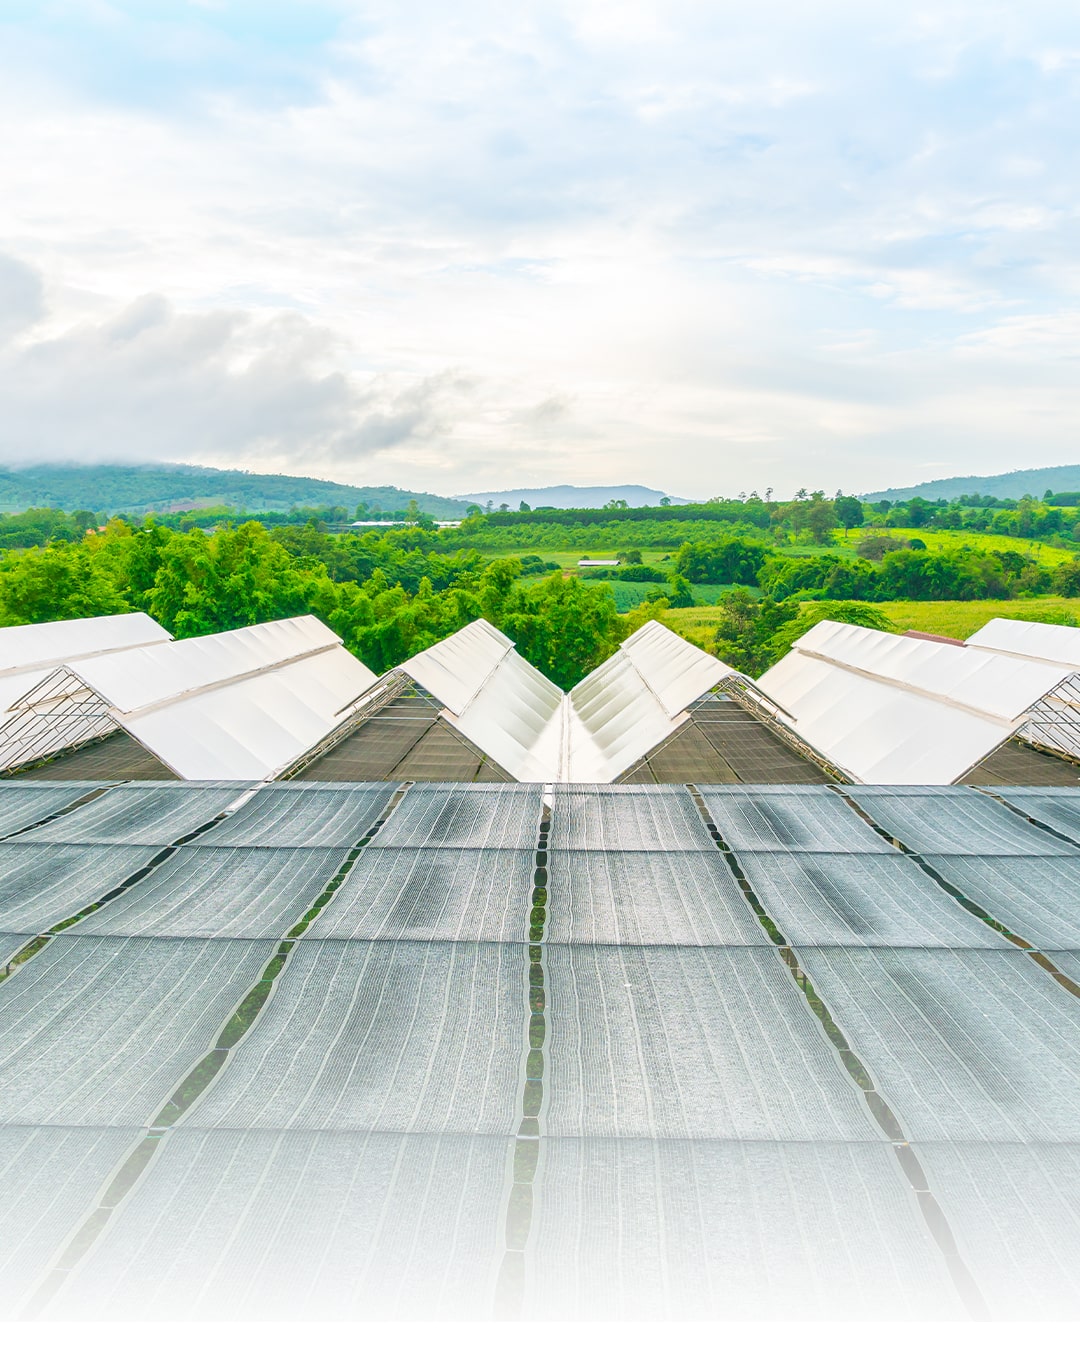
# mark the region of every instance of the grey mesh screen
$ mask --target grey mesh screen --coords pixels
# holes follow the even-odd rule
[[[417,784],[412,786],[372,843],[379,847],[536,848],[542,808],[541,786],[524,784],[490,785],[453,785]]]
[[[347,849],[181,848],[140,882],[71,929],[74,935],[88,933],[174,937],[283,937],[314,904],[349,856]]]
[[[386,810],[397,788],[392,784],[334,786],[327,784],[306,784],[302,786],[274,785],[264,787],[227,819],[200,837],[197,842],[200,846],[351,847],[358,845]]]
[[[542,1141],[526,1267],[526,1316],[547,1319],[649,1319],[754,1320],[763,1318],[888,1319],[952,1317],[963,1314],[940,1253],[919,1215],[916,1200],[888,1144],[739,1142],[672,1140],[547,1138]]]
[[[33,939],[27,933],[15,933],[0,931],[0,966],[4,966],[24,947]]]
[[[839,1027],[913,1140],[1080,1141],[1080,1002],[1023,953],[897,949],[798,948],[799,961]]]
[[[550,854],[545,939],[550,942],[711,945],[746,944],[770,945],[770,939],[754,915],[723,857],[714,848],[712,853],[574,850]]]
[[[536,855],[534,850],[516,849],[367,848],[308,932],[307,936],[358,939],[390,938],[528,940]]]
[[[1072,950],[1070,951],[1053,951],[1049,953],[1049,957],[1054,967],[1080,987],[1080,950]]]
[[[307,1131],[206,1131],[179,1129],[171,1132],[139,1187],[50,1312],[60,1318],[171,1319],[489,1319],[496,1280],[505,1245],[505,1216],[513,1141],[499,1136],[443,1137]]]
[[[1036,788],[994,787],[993,794],[1002,797],[1025,815],[1066,835],[1075,842],[1080,843],[1080,788]]]
[[[550,1053],[545,1053],[545,1103],[542,1134],[800,1140],[879,1138],[863,1101],[775,949],[748,946],[723,948],[592,947],[553,946],[545,950],[545,987]]]
[[[527,1017],[527,948],[519,945],[447,943],[380,943],[307,941],[296,944],[261,1015],[190,1116],[192,1126],[275,1127],[514,1133],[520,1116]]]
[[[551,811],[550,845],[552,849],[641,850],[690,850],[715,851],[715,844],[689,792],[683,786],[633,785],[613,787],[581,787],[560,785],[555,787]]]
[[[968,911],[938,885],[911,859],[895,852],[888,856],[816,853],[798,854],[738,853],[738,862],[759,901],[789,941],[815,945],[972,947],[1014,949],[1008,940]]]
[[[88,782],[73,782],[56,784],[0,784],[0,839],[31,825],[58,811],[62,810],[103,784]]]
[[[1080,947],[1080,858],[957,857],[927,854],[924,860],[962,894],[1016,934],[1035,946],[1058,947]]]
[[[984,1295],[994,1319],[1080,1321],[1080,1148],[1076,1145],[977,1144],[968,1142],[923,1144],[917,1150],[932,1189],[950,1225],[960,1253]]]
[[[119,1165],[143,1135],[142,1129],[102,1129],[0,1126],[0,1314],[10,1319],[49,1269]]]
[[[724,791],[703,787],[700,794],[725,842],[735,850],[790,850],[804,852],[891,853],[893,847],[855,813],[850,805],[827,787],[785,792],[744,789],[740,792]]]
[[[108,846],[45,844],[34,845],[0,844],[0,927],[38,934],[95,903],[145,866],[161,851],[155,846]]]
[[[19,841],[37,842],[168,845],[210,821],[241,795],[243,785],[205,785],[181,783],[153,784],[114,787],[90,803],[19,836]]]
[[[149,1122],[182,1078],[212,1047],[221,1024],[264,968],[277,946],[272,942],[210,941],[58,936],[0,985],[0,1123],[123,1125]]]
[[[847,792],[876,823],[915,852],[936,854],[1040,856],[1069,855],[1080,857],[1076,849],[1026,821],[1000,803],[969,788],[923,793],[907,792],[887,795],[880,790],[872,792],[861,788],[848,788]]]

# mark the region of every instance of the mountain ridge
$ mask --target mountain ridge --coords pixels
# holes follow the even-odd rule
[[[658,505],[664,497],[673,505],[686,505],[691,499],[682,498],[637,484],[608,486],[580,487],[568,483],[539,488],[516,488],[466,494],[455,494],[455,499],[485,506],[490,500],[496,510],[503,502],[515,511],[520,501],[524,501],[532,508],[540,507],[592,508],[606,506],[611,500],[624,500],[629,507]]]
[[[1047,490],[1055,493],[1080,491],[1080,465],[1063,465],[1032,469],[1019,469],[996,475],[973,475],[931,480],[908,487],[860,494],[860,501],[907,500],[917,496],[931,501],[975,494],[1003,498],[1018,498],[1026,494],[1040,498]]]

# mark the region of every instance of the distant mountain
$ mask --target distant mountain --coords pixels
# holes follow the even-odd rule
[[[103,465],[53,464],[20,469],[0,469],[0,512],[17,512],[33,507],[137,514],[186,510],[196,506],[225,505],[240,512],[287,512],[294,508],[344,506],[353,514],[363,502],[365,513],[404,511],[414,499],[421,510],[440,518],[457,519],[465,516],[465,506],[455,499],[388,486],[355,486],[313,478],[263,474],[186,465]]]
[[[884,491],[862,494],[860,499],[868,501],[891,500],[907,500],[917,496],[930,501],[941,499],[950,500],[963,496],[975,494],[1000,498],[1017,499],[1026,494],[1041,498],[1048,489],[1054,493],[1080,491],[1080,464],[1036,469],[1021,469],[998,475],[961,477],[933,480],[905,488],[891,488]]]
[[[590,508],[603,507],[613,500],[624,501],[629,507],[658,505],[665,496],[672,505],[686,504],[688,500],[638,485],[583,487],[559,485],[540,488],[519,488],[459,495],[459,500],[485,506],[490,500],[496,510],[503,502],[515,511],[522,500],[532,507],[571,508],[575,507]]]

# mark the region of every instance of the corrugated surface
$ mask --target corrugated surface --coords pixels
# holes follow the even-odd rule
[[[41,933],[93,904],[149,863],[161,851],[155,846],[110,846],[42,844],[38,845],[0,844],[0,928],[32,934]]]
[[[210,1049],[223,1022],[262,971],[276,948],[273,942],[212,941],[70,937],[60,935],[0,985],[0,1124],[136,1125],[150,1123],[175,1086]]]
[[[537,841],[543,801],[541,788],[531,785],[459,785],[442,787],[424,784],[412,786],[369,847],[376,848],[534,848]]]
[[[767,851],[771,850],[832,853],[893,853],[893,848],[840,797],[826,788],[797,792],[765,791],[701,787],[700,792],[713,820],[725,842],[735,850]]]
[[[1080,850],[1033,825],[991,798],[970,789],[958,788],[950,792],[897,794],[850,789],[848,793],[877,824],[912,850],[921,854],[1044,856],[1072,856],[1080,859]]]
[[[406,1131],[513,1134],[518,1125],[527,1016],[527,949],[516,945],[449,943],[381,943],[305,941],[296,944],[260,1017],[188,1119],[193,1126],[402,1130]]]
[[[1080,1142],[1080,1003],[1022,952],[993,952],[799,947],[799,962],[912,1140],[947,1140]]]
[[[6,837],[64,809],[96,789],[107,785],[96,782],[79,782],[54,786],[47,784],[0,784],[0,838]]]
[[[541,1133],[561,1135],[800,1140],[879,1138],[865,1105],[776,951],[759,947],[677,948],[556,945],[545,949],[546,1003],[549,1030]]]
[[[40,843],[141,844],[169,845],[210,821],[238,799],[244,789],[242,784],[199,786],[175,783],[140,786],[117,786],[85,805],[46,824],[20,835],[12,846],[27,846]]]
[[[550,845],[551,849],[640,850],[699,850],[715,854],[715,844],[689,792],[681,786],[639,786],[595,787],[556,786],[551,809]]]
[[[272,785],[264,787],[234,813],[198,838],[197,845],[208,847],[234,846],[259,847],[352,847],[359,844],[387,809],[396,789],[393,784],[343,786],[321,785],[306,786]]]

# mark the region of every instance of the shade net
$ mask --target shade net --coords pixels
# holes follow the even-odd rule
[[[946,881],[968,899],[1015,934],[1036,947],[1080,947],[1080,857],[1020,858],[1013,856],[977,858],[927,854],[924,860]]]
[[[710,945],[743,944],[770,945],[770,938],[756,918],[723,857],[714,849],[711,853],[577,850],[552,852],[548,868],[547,915],[544,933],[547,942]]]
[[[1080,789],[1063,787],[1054,789],[1042,788],[1001,787],[993,789],[994,795],[1001,797],[1022,814],[1065,835],[1074,842],[1080,844]]]
[[[91,782],[73,782],[60,784],[36,785],[16,783],[0,784],[0,838],[4,838],[68,807],[85,795],[104,785]]]
[[[0,985],[0,1124],[131,1125],[151,1122],[174,1088],[214,1044],[219,1028],[265,967],[276,948],[273,942],[213,941],[58,936]]]
[[[826,787],[809,790],[780,792],[745,789],[736,791],[703,787],[700,792],[713,820],[725,842],[736,851],[782,851],[865,854],[893,852],[892,846],[858,815],[849,804]]]
[[[180,783],[156,784],[114,787],[91,802],[18,837],[21,842],[170,845],[208,823],[241,795],[243,784],[209,786]]]
[[[54,1264],[120,1164],[144,1133],[139,1129],[102,1129],[0,1126],[0,1314],[11,1319]]]
[[[550,847],[556,850],[582,849],[623,851],[686,850],[715,851],[715,844],[689,792],[682,786],[633,786],[609,787],[555,786],[551,810]]]
[[[1049,956],[1050,963],[1076,986],[1080,989],[1080,950],[1072,950],[1070,951],[1052,951]]]
[[[1080,1147],[1073,1145],[982,1144],[968,1142],[922,1144],[917,1151],[932,1190],[949,1224],[961,1256],[978,1285],[994,1319],[1077,1321],[1080,1317]]]
[[[41,933],[99,901],[149,864],[161,852],[156,846],[117,846],[48,844],[32,845],[0,844],[0,927],[34,934]]]
[[[527,948],[518,945],[447,943],[382,943],[303,941],[295,946],[259,1019],[189,1116],[192,1126],[357,1129],[513,1134],[520,1118],[527,1024]]]
[[[137,884],[80,923],[74,933],[176,937],[214,937],[267,938],[285,936],[311,908],[349,857],[348,849],[232,848],[182,848]]]
[[[532,849],[366,848],[326,907],[308,930],[309,936],[351,939],[403,938],[425,939],[528,940],[536,857]]]
[[[818,945],[984,948],[1014,949],[1008,940],[968,911],[932,879],[912,859],[894,852],[890,856],[817,853],[739,853],[737,861],[758,900],[789,941]]]
[[[941,1256],[918,1212],[917,1203],[889,1145],[881,1143],[808,1143],[544,1138],[535,1188],[534,1216],[526,1260],[526,1316],[547,1319],[705,1320],[808,1319],[934,1319],[963,1315]]]
[[[1041,856],[1068,855],[1080,857],[1080,851],[1022,818],[1005,806],[969,788],[960,788],[919,793],[850,788],[847,792],[879,826],[914,852],[930,854]]]
[[[697,948],[549,946],[544,953],[548,1041],[545,1051],[545,1104],[541,1127],[543,1134],[787,1140],[868,1139],[879,1137],[865,1104],[776,950],[757,947]]]
[[[257,847],[354,847],[362,841],[385,812],[396,790],[393,784],[335,786],[311,784],[303,786],[275,785],[264,787],[227,819],[199,838],[198,844],[209,847],[236,846]]]
[[[8,962],[33,939],[27,933],[15,933],[0,931],[0,966],[6,968]],[[1,969],[0,974],[4,973]]]
[[[915,1140],[1041,1141],[1068,1142],[1080,1140],[1080,1002],[1022,952],[825,948],[798,948],[799,961],[840,1029],[896,1115],[908,1138]]]
[[[205,1131],[179,1128],[163,1143],[145,1178],[49,1313],[58,1318],[187,1319],[486,1319],[491,1315],[498,1269],[505,1249],[505,1218],[514,1140],[487,1136],[435,1136],[306,1131]]]
[[[543,802],[540,786],[526,784],[449,786],[417,784],[412,786],[372,843],[377,848],[536,848]]]

